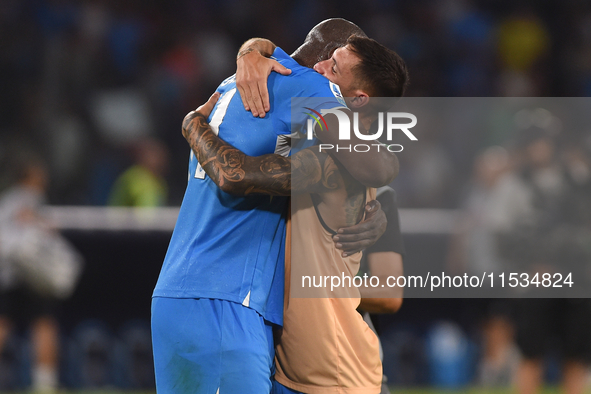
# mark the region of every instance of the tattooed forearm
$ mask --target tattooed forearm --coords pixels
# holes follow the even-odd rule
[[[221,140],[215,136],[203,115],[197,115],[187,125],[183,127],[183,133],[193,150],[199,162],[210,177],[216,180],[216,184],[223,188],[226,182],[238,182],[244,179],[245,174],[243,169],[244,161],[244,155],[227,144],[223,144]],[[195,130],[200,130],[200,132],[190,132]]]
[[[223,190],[229,193],[241,195],[247,195],[253,193],[259,193],[277,195],[289,195],[290,185],[290,162],[281,156],[267,155],[259,157],[256,163],[242,152],[228,144],[215,135],[203,115],[198,113],[186,120],[183,125],[183,134],[189,143],[197,159],[209,177]]]
[[[302,151],[290,158],[272,154],[255,157],[248,156],[239,150],[228,144],[213,133],[205,117],[197,112],[191,112],[183,122],[183,135],[191,147],[197,159],[207,174],[223,191],[237,195],[259,194],[280,195],[289,195],[293,192],[320,192],[338,188],[338,169],[328,154],[313,151],[309,149]]]

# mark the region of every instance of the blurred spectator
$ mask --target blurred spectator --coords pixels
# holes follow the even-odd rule
[[[134,82],[139,75],[141,54],[141,46],[145,45],[146,27],[142,19],[142,15],[134,7],[134,2],[121,2],[119,6],[115,8],[116,14],[111,21],[107,35],[108,49],[113,68],[119,79],[117,82],[122,83]]]
[[[508,151],[499,146],[493,146],[484,151],[475,158],[473,178],[469,185],[462,207],[461,217],[457,226],[448,258],[448,266],[457,273],[465,272],[479,276],[485,273],[503,273],[504,267],[496,243],[494,223],[496,212],[493,208],[494,191],[499,181],[510,168]],[[479,303],[482,322],[482,353],[477,372],[477,380],[479,384],[489,387],[508,387],[514,382],[516,371],[520,358],[519,352],[514,342],[513,325],[506,315],[506,303],[483,300]]]
[[[72,293],[81,269],[81,259],[67,242],[51,230],[50,224],[43,218],[42,211],[48,180],[44,163],[34,156],[23,155],[10,170],[16,177],[14,184],[5,191],[0,200],[0,352],[4,349],[13,324],[30,323],[32,328],[32,346],[34,353],[32,365],[32,383],[35,390],[46,392],[54,391],[58,385],[58,324],[55,316],[58,299],[67,297]]]
[[[168,191],[166,182],[163,177],[168,165],[168,152],[165,146],[157,140],[147,139],[138,143],[135,147],[135,162],[137,163],[125,171],[116,181],[112,188],[109,200],[109,205],[116,206],[141,207],[154,207],[166,205]]]
[[[484,272],[500,272],[503,268],[498,254],[493,224],[495,212],[491,210],[493,198],[493,191],[499,180],[509,169],[509,154],[503,147],[495,146],[487,149],[475,158],[473,178],[469,185],[464,201],[461,206],[461,218],[456,229],[453,245],[450,252],[449,265],[456,272],[465,272],[480,275]]]
[[[400,168],[404,169],[394,183],[396,189],[400,190],[399,199],[401,206],[414,208],[423,207],[448,208],[454,203],[452,199],[455,182],[452,162],[448,152],[443,148],[444,136],[439,133],[439,128],[425,128],[420,135],[420,143],[413,147],[412,154],[400,154]]]
[[[540,79],[539,63],[543,57],[548,55],[550,44],[549,34],[543,23],[535,14],[528,10],[524,10],[511,16],[502,21],[498,29],[498,35],[497,48],[502,68],[498,81],[500,96],[516,97],[537,96],[543,94],[541,83],[535,79]]]
[[[514,341],[514,325],[510,319],[501,313],[492,313],[490,317],[484,322],[484,326],[482,331],[483,343],[482,356],[478,367],[477,376],[477,380],[479,384],[485,387],[510,387],[515,383],[516,375],[521,358],[521,355]]]
[[[547,53],[549,46],[549,40],[548,33],[540,20],[534,14],[528,13],[523,15],[513,15],[500,23],[498,37],[498,47],[499,55],[503,65],[506,69],[518,71],[529,71],[541,57]]]
[[[450,389],[458,388],[467,384],[470,380],[470,371],[472,363],[473,350],[469,339],[460,326],[453,322],[449,321],[441,321],[434,324],[427,333],[426,344],[429,366],[430,383],[435,386]]]
[[[586,160],[571,161],[571,171],[560,162],[556,143],[551,129],[531,126],[519,132],[517,144],[518,166],[499,182],[493,205],[498,209],[495,218],[499,244],[499,254],[514,271],[540,275],[560,273],[565,277],[569,272],[579,285],[588,286],[585,273],[591,257],[589,253],[589,223],[581,222],[582,211],[575,209],[578,193],[572,177],[573,168],[579,168],[575,173],[583,174],[580,167]],[[587,379],[587,363],[591,354],[591,301],[587,299],[557,299],[538,298],[517,300],[515,304],[517,335],[517,342],[523,356],[517,377],[518,390],[522,393],[534,393],[540,391],[543,379],[544,358],[549,352],[558,350],[563,360],[563,387],[566,393],[583,393]],[[531,286],[526,290],[530,297],[536,297],[535,287]],[[589,204],[591,195],[587,194],[583,200]]]
[[[178,130],[178,121],[197,103],[202,102],[221,80],[233,72],[232,63],[236,48],[250,36],[269,37],[289,53],[307,30],[321,19],[338,15],[356,22],[372,36],[401,54],[412,72],[412,83],[407,94],[411,96],[488,96],[496,93],[505,96],[585,96],[591,91],[591,7],[584,2],[490,2],[484,0],[445,0],[440,2],[368,1],[359,4],[327,0],[321,3],[311,1],[291,2],[181,0],[174,2],[40,0],[31,2],[5,0],[0,10],[0,86],[5,94],[1,98],[2,130],[14,134],[14,129],[47,137],[46,125],[66,126],[59,137],[49,139],[59,145],[64,140],[73,147],[64,152],[79,152],[78,157],[90,158],[96,145],[119,144],[155,132],[171,151],[170,203],[177,203],[185,190],[186,147],[183,140],[169,130]],[[451,161],[438,151],[440,141],[424,152],[425,164],[415,164],[412,178],[416,180],[411,197],[398,186],[400,200],[405,207],[408,200],[416,207],[451,207],[456,200],[456,187],[441,187],[435,177],[453,173],[461,184],[469,175],[463,169],[481,145],[453,151]],[[93,204],[105,199],[81,198],[87,186],[81,181],[83,174],[93,172],[91,160],[80,160],[75,153],[54,156],[49,164],[52,181],[49,192],[53,204]],[[462,130],[448,140],[465,140]],[[106,156],[122,156],[119,151],[107,152]],[[66,164],[70,170],[67,175],[61,171]]]

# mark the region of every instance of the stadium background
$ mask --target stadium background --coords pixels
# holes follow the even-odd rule
[[[109,194],[118,176],[136,161],[141,142],[149,139],[165,151],[161,169],[167,186],[166,207],[179,206],[184,191],[188,150],[180,131],[180,122],[187,112],[204,102],[221,80],[235,72],[235,53],[242,42],[253,36],[267,37],[290,53],[302,42],[308,30],[324,18],[341,16],[356,22],[371,37],[399,52],[409,66],[411,81],[408,96],[588,96],[591,91],[591,4],[584,1],[427,0],[310,1],[220,0],[216,1],[62,0],[3,0],[0,7],[0,158],[3,166],[0,181],[5,188],[11,176],[10,159],[19,152],[35,151],[45,159],[51,177],[48,199],[56,224],[86,258],[85,270],[75,294],[64,303],[60,316],[64,351],[62,381],[72,387],[84,386],[80,376],[67,375],[85,362],[98,371],[92,387],[149,388],[149,351],[144,334],[148,323],[150,298],[171,233],[154,219],[110,227],[86,211],[58,207],[103,207],[109,204]],[[393,386],[465,388],[477,384],[477,371],[482,349],[481,304],[476,300],[431,300],[407,300],[398,315],[380,317],[385,353],[384,368]],[[391,184],[397,190],[407,251],[406,266],[426,261],[446,267],[454,219],[473,174],[473,161],[485,147],[505,143],[484,130],[467,139],[451,134],[425,135],[423,155],[401,165],[401,176]],[[412,222],[422,212],[411,209],[437,209],[443,224],[435,232]],[[138,374],[148,376],[134,380],[121,374],[126,355],[134,358]],[[556,360],[548,361],[548,383],[555,383],[560,378]],[[442,335],[446,357],[438,358],[431,342]],[[27,348],[27,333],[24,329],[14,341],[16,347]],[[67,358],[69,343],[88,352]],[[588,132],[565,135],[573,141],[584,142]],[[437,376],[437,367],[456,377],[448,381]],[[24,377],[27,361],[24,355],[17,369]],[[78,213],[72,220],[67,211]]]

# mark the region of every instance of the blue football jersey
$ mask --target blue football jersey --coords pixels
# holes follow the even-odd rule
[[[153,296],[157,297],[222,299],[242,304],[255,310],[271,323],[282,324],[283,311],[285,225],[288,198],[256,195],[243,197],[231,195],[222,191],[205,173],[191,151],[188,184],[177,221]],[[268,79],[271,109],[265,118],[256,118],[244,108],[235,84],[235,75],[227,79],[217,88],[221,95],[209,119],[212,129],[225,141],[251,157],[277,152],[284,138],[291,133],[291,97],[316,97],[327,98],[314,101],[317,110],[345,106],[337,87],[315,71],[301,66],[278,47],[272,56],[293,72],[288,77],[272,72]],[[301,128],[305,127],[306,117],[302,111]]]

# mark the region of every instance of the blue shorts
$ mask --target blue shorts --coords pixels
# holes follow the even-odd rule
[[[273,379],[272,385],[272,389],[271,394],[304,394],[304,393],[291,389],[274,380]]]
[[[214,299],[181,299],[154,297],[152,301],[152,336],[157,390],[159,394],[179,393],[204,394],[227,394],[236,393],[253,394],[270,393],[272,384],[271,379],[274,356],[272,325],[266,321],[254,310],[233,302]]]

